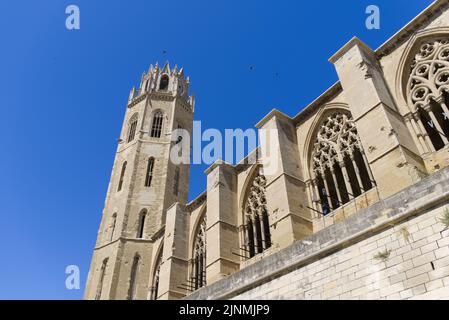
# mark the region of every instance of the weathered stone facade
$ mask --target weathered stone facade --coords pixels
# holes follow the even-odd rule
[[[172,164],[168,156],[176,143],[170,140],[172,131],[180,127],[191,132],[195,98],[187,96],[188,84],[181,69],[155,66],[143,75],[139,90],[131,91],[85,293],[85,299],[232,299],[370,299],[449,298],[449,235],[439,218],[445,214],[449,197],[449,93],[449,0],[434,3],[375,52],[355,37],[330,59],[336,68],[340,81],[293,118],[274,109],[255,126],[260,130],[275,129],[274,142],[280,147],[275,154],[278,165],[275,171],[267,173],[264,160],[265,141],[243,161],[235,166],[218,161],[207,170],[207,190],[194,201],[187,203],[189,166]]]

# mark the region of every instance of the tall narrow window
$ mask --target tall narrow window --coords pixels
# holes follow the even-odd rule
[[[125,161],[122,166],[122,168],[119,181],[118,186],[118,187],[117,191],[121,191],[123,185],[124,177],[126,172],[127,162]]]
[[[161,248],[157,258],[156,261],[154,270],[153,275],[152,286],[150,290],[150,299],[153,300],[157,300],[158,296],[159,284],[159,279],[162,262],[162,256],[163,248]]]
[[[196,237],[194,243],[193,260],[192,258],[191,274],[189,284],[190,282],[195,290],[200,288],[206,286],[206,222],[206,214],[204,214],[204,217],[197,230]]]
[[[164,91],[168,89],[169,83],[169,79],[168,75],[164,75],[161,77],[159,89]]]
[[[268,212],[265,193],[266,181],[266,177],[259,172],[253,180],[249,189],[245,205],[245,214],[244,218],[245,224],[244,228],[245,232],[245,253],[252,257],[263,252],[267,249],[271,247],[271,237]]]
[[[177,196],[179,192],[179,185],[180,171],[179,167],[177,167],[175,168],[174,179],[173,192],[175,196]]]
[[[111,218],[109,230],[109,241],[112,241],[113,239],[115,229],[116,225],[116,221],[117,215],[118,214],[114,213]]]
[[[130,119],[128,133],[128,137],[127,141],[128,143],[134,140],[136,132],[137,125],[138,123],[138,118],[137,114]]]
[[[138,231],[137,238],[141,239],[144,238],[144,232],[146,217],[147,213],[144,209],[140,215]]]
[[[134,300],[136,296],[137,282],[139,265],[140,259],[139,255],[136,255],[133,260],[133,263],[131,269],[130,283],[129,286],[128,295],[127,299],[130,300]]]
[[[147,170],[145,180],[145,187],[150,187],[152,182],[154,165],[155,159],[152,157],[150,157],[148,161],[147,168]]]
[[[160,138],[162,133],[163,121],[163,113],[159,111],[155,113],[153,118],[151,131],[150,136],[154,138]]]
[[[104,259],[100,270],[99,283],[98,281],[97,289],[96,293],[95,300],[100,300],[101,298],[103,287],[104,278],[106,270],[108,259],[107,257],[106,259]]]

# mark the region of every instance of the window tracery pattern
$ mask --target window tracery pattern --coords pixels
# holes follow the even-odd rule
[[[190,283],[194,290],[196,290],[202,287],[206,286],[206,226],[207,222],[205,213],[203,219],[198,228],[196,236],[194,243],[194,250],[193,255],[191,272]]]
[[[349,112],[335,111],[326,118],[322,123],[317,135],[312,154],[312,172],[314,191],[314,200],[315,209],[325,215],[338,208],[358,196],[374,187],[375,183],[362,147],[355,124]]]
[[[266,178],[260,171],[253,180],[248,193],[244,207],[244,215],[245,247],[246,253],[251,258],[271,247],[271,239],[269,219],[265,192],[266,190]]]
[[[162,134],[163,123],[163,119],[164,117],[163,113],[159,111],[157,111],[154,115],[153,119],[152,124],[150,135],[153,138],[160,138]]]
[[[443,39],[435,39],[422,43],[415,55],[411,64],[406,93],[408,106],[413,113],[406,118],[406,122],[410,130],[415,133],[420,145],[420,149],[422,153],[433,152],[442,149],[444,146],[449,144],[449,111],[447,106],[449,102],[448,98],[449,84],[449,38]]]
[[[138,115],[136,114],[132,116],[129,122],[128,129],[128,136],[127,141],[128,143],[134,140],[136,133],[137,126],[138,122]]]

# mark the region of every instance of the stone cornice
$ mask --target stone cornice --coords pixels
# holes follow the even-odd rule
[[[348,53],[346,52],[352,48],[352,47],[357,46],[364,50],[365,51],[371,53],[373,52],[371,48],[370,48],[363,42],[358,38],[354,37],[350,40],[329,59],[329,62],[333,63],[333,64],[345,54]]]
[[[204,203],[207,199],[207,191],[203,191],[199,196],[190,202],[186,205],[188,211],[191,212],[196,209]]]
[[[280,111],[276,109],[272,109],[267,115],[256,124],[256,128],[261,129],[271,118],[276,117],[277,117],[286,121],[291,122],[292,119],[287,115]]]
[[[233,168],[235,167],[233,165],[226,162],[220,159],[219,159],[215,161],[211,166],[207,168],[204,172],[206,175],[210,174],[214,169],[220,166],[224,167]]]
[[[386,55],[390,53],[394,50],[411,36],[415,32],[420,28],[425,25],[429,23],[435,16],[435,15],[439,14],[449,7],[449,0],[436,0],[406,25],[383,44],[375,51],[376,54],[379,59]]]
[[[134,107],[134,106],[142,101],[147,97],[160,101],[173,101],[176,99],[186,111],[191,112],[192,112],[192,108],[185,99],[184,97],[178,97],[171,92],[161,92],[156,91],[152,92],[147,92],[142,94],[137,97],[136,97],[129,102],[127,107],[130,108]]]

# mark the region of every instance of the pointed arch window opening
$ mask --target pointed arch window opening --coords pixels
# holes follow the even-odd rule
[[[122,166],[122,169],[120,175],[117,191],[121,191],[123,186],[125,174],[126,173],[127,161],[125,161]]]
[[[207,285],[206,278],[206,260],[207,256],[206,237],[206,226],[207,224],[206,215],[205,213],[202,221],[198,228],[194,244],[194,249],[191,264],[191,274],[189,283],[193,290],[197,290]]]
[[[162,112],[156,112],[154,115],[152,123],[152,126],[150,136],[153,138],[160,138],[162,134],[162,132],[164,116]]]
[[[169,76],[164,74],[161,78],[160,83],[159,90],[163,91],[167,91],[168,90],[169,82]]]
[[[137,282],[138,276],[139,266],[140,260],[140,256],[136,255],[133,260],[133,263],[131,269],[130,280],[128,294],[127,299],[130,300],[135,300],[137,291],[137,287],[138,281]]]
[[[408,119],[412,122],[412,127],[415,132],[418,141],[425,152],[430,152],[439,151],[449,144],[449,75],[449,38],[436,38],[422,43],[414,56],[410,66],[410,72],[407,83],[406,92],[407,103],[411,111],[413,116]]]
[[[150,300],[156,300],[158,299],[158,295],[160,280],[160,274],[162,262],[162,258],[163,248],[161,248],[156,261],[154,273],[153,274],[152,285],[150,289]]]
[[[145,180],[145,187],[151,187],[151,182],[152,184],[154,165],[155,161],[154,157],[150,157],[148,160],[147,169]]]
[[[317,204],[317,211],[321,211],[323,215],[327,215],[361,195],[375,187],[375,182],[370,170],[369,165],[362,147],[355,124],[349,112],[336,111],[327,117],[323,122],[318,132],[317,137],[312,155],[312,178],[313,190],[318,193],[315,197]]]
[[[99,281],[97,286],[97,290],[95,298],[95,300],[100,300],[102,295],[104,280],[105,275],[108,261],[108,258],[107,258],[103,260],[102,265],[100,270],[100,274]]]
[[[245,223],[244,227],[245,249],[245,256],[249,255],[250,258],[262,253],[271,247],[271,236],[269,218],[265,193],[266,189],[266,178],[259,172],[257,176],[254,179],[250,188],[245,204],[245,208],[244,219]]]
[[[130,121],[129,124],[128,134],[127,143],[132,142],[134,139],[135,138],[138,121],[138,117],[137,116],[133,116]]]
[[[147,213],[145,209],[140,215],[139,221],[139,225],[137,237],[139,239],[143,239],[144,237],[145,225]]]

